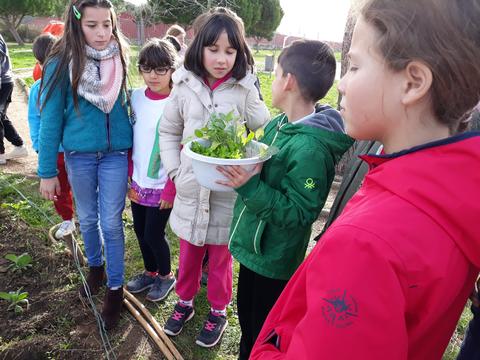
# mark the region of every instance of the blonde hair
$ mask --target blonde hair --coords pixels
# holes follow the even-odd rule
[[[167,35],[168,35],[176,37],[180,35],[186,35],[186,33],[184,29],[180,26],[176,24],[174,24],[167,29],[166,34]]]

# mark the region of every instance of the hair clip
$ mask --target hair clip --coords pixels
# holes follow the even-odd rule
[[[79,10],[77,9],[75,5],[72,6],[72,7],[74,15],[77,20],[80,20],[82,15],[81,14]]]

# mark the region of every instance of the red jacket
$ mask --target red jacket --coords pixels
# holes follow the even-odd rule
[[[263,359],[394,360],[401,359],[418,360],[441,359],[476,278],[480,264],[480,133],[468,133],[422,146],[390,156],[364,156],[371,167],[363,185],[290,281],[268,317],[253,349],[251,359]]]

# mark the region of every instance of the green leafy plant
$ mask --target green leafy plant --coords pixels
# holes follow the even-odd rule
[[[15,314],[19,314],[23,312],[24,310],[21,305],[26,305],[26,309],[28,310],[29,305],[28,296],[28,292],[21,292],[21,288],[16,291],[11,291],[7,293],[5,292],[0,292],[0,299],[6,300],[6,301],[10,302],[10,304],[7,309],[8,311],[13,310],[14,310]]]
[[[263,129],[260,129],[255,132],[250,132],[246,136],[247,129],[244,123],[232,111],[226,114],[220,113],[213,113],[205,127],[195,130],[194,134],[198,138],[206,140],[209,143],[207,147],[196,141],[192,143],[191,150],[202,155],[219,158],[228,159],[240,159],[246,157],[247,149],[248,144],[254,139],[260,139],[263,135]]]
[[[14,254],[7,254],[5,257],[6,259],[12,261],[12,265],[11,263],[8,268],[13,270],[14,272],[17,271],[23,271],[32,266],[32,258],[28,253],[24,253],[18,256]]]

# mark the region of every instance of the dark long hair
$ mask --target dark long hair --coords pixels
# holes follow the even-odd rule
[[[112,35],[118,43],[123,71],[122,87],[126,94],[127,67],[128,59],[127,55],[128,49],[128,45],[119,28],[116,15],[112,3],[108,0],[72,0],[70,4],[67,8],[64,17],[65,26],[63,36],[55,43],[50,52],[45,64],[45,69],[53,61],[58,61],[52,77],[44,85],[44,78],[42,75],[39,96],[48,88],[45,98],[44,105],[60,82],[67,80],[69,72],[69,63],[72,62],[72,91],[75,108],[78,108],[78,87],[80,79],[84,70],[86,58],[85,41],[81,26],[81,20],[76,18],[73,7],[74,7],[83,15],[85,7],[96,7],[109,9],[112,23]]]
[[[185,68],[202,78],[208,75],[203,63],[203,52],[204,48],[212,45],[216,42],[223,31],[227,33],[229,43],[237,52],[235,62],[232,71],[232,75],[235,79],[240,80],[245,77],[248,70],[253,72],[254,60],[245,38],[243,30],[243,24],[238,19],[238,17],[226,12],[217,12],[209,16],[196,35],[192,43],[186,52],[184,64]]]

